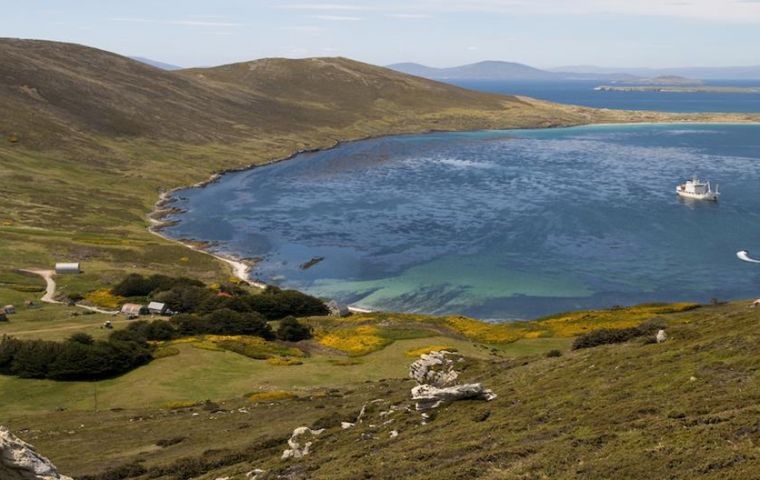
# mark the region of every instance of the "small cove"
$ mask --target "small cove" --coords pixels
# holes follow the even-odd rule
[[[331,150],[301,154],[288,161],[223,176],[217,183],[176,192],[172,206],[183,210],[168,219],[180,221],[164,230],[168,236],[214,242],[216,252],[261,259],[252,273],[254,278],[369,308],[432,313],[461,313],[487,319],[526,319],[566,310],[645,302],[747,298],[760,293],[760,270],[737,261],[735,252],[760,242],[760,125],[669,125],[612,125],[543,130],[490,131],[398,136],[348,143]],[[719,204],[687,202],[675,197],[675,184],[696,174],[721,184],[724,197]],[[307,268],[302,267],[316,257],[322,259]]]

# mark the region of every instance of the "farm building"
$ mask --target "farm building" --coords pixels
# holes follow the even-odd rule
[[[137,316],[143,314],[146,310],[145,306],[139,304],[127,303],[121,306],[121,313],[130,316]]]
[[[346,317],[350,315],[350,312],[347,306],[338,304],[336,301],[331,301],[326,304],[331,316],[338,317]]]
[[[164,315],[168,312],[168,308],[165,303],[157,302],[150,302],[147,307],[150,314],[159,315]]]
[[[76,274],[81,273],[80,264],[78,263],[55,263],[55,270],[56,274]]]
[[[2,312],[3,313],[7,315],[14,314],[16,313],[16,310],[15,306],[11,305],[7,305],[3,307]]]

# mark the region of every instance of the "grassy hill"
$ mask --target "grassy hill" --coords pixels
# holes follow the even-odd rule
[[[246,472],[258,467],[274,473],[271,478],[310,479],[403,478],[408,479],[647,478],[753,478],[759,459],[757,452],[760,390],[757,379],[760,311],[743,302],[661,315],[670,339],[657,345],[640,338],[624,343],[573,351],[557,342],[561,357],[547,357],[541,347],[530,349],[530,342],[494,350],[445,336],[400,340],[382,350],[341,366],[316,353],[304,365],[263,369],[242,364],[260,362],[210,350],[189,358],[186,345],[178,356],[162,359],[115,382],[84,385],[17,380],[2,387],[13,394],[9,426],[52,458],[66,474],[97,474],[139,461],[149,472],[95,478],[183,478],[243,480]],[[464,381],[479,381],[499,394],[494,402],[462,401],[440,408],[425,426],[410,401],[409,390],[414,384],[404,377],[411,358],[404,353],[431,343],[449,343],[469,358],[461,367]],[[279,458],[292,429],[303,425],[328,428],[315,441],[310,456],[285,462]],[[138,406],[134,399],[169,394],[181,401],[180,385],[193,383],[192,377],[216,379],[212,382],[197,382],[197,399],[211,398],[215,404],[176,402],[163,408]],[[369,403],[367,420],[351,429],[342,430],[336,422],[353,419]],[[21,398],[33,394],[37,400],[25,406],[27,410],[44,409],[36,413],[23,413]],[[214,394],[234,391],[243,392],[222,401]],[[160,447],[161,441],[180,438],[175,445]],[[49,406],[56,403],[67,408],[56,412]],[[378,414],[396,405],[393,414]],[[387,325],[387,317],[375,325]]]

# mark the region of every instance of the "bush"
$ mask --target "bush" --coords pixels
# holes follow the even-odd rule
[[[178,315],[171,320],[180,335],[186,336],[191,335],[211,334],[216,335],[249,335],[258,336],[268,340],[274,339],[274,334],[265,319],[259,314],[254,312],[242,313],[227,309],[221,309],[202,316],[192,315]]]
[[[88,334],[75,334],[66,342],[58,342],[38,340],[18,340],[5,336],[0,343],[0,372],[25,378],[34,378],[60,380],[92,380],[106,378],[125,373],[151,360],[151,349],[142,339],[128,338],[122,335],[111,336],[108,341],[94,341]]]
[[[204,287],[203,283],[197,280],[184,277],[175,278],[162,275],[153,275],[149,277],[145,277],[139,274],[131,274],[111,289],[111,293],[124,297],[147,296],[156,291],[162,291],[169,290],[175,287],[187,286]]]
[[[280,324],[276,332],[277,338],[283,341],[290,341],[295,342],[308,339],[312,337],[312,332],[310,327],[299,322],[296,318],[289,316],[280,321]]]
[[[329,312],[323,301],[316,298],[294,290],[267,289],[264,294],[246,296],[245,300],[252,311],[258,312],[268,319],[273,320],[281,319],[290,316],[298,317],[327,315]]]
[[[92,336],[86,333],[82,332],[78,332],[71,335],[68,339],[68,341],[85,345],[91,345],[95,342]]]
[[[561,357],[562,356],[562,352],[560,350],[554,349],[552,350],[551,350],[546,353],[546,357],[551,358]]]
[[[595,347],[600,345],[622,343],[638,337],[649,335],[664,327],[664,323],[656,321],[649,321],[643,323],[636,327],[621,329],[600,329],[580,336],[575,339],[572,347],[574,350]]]

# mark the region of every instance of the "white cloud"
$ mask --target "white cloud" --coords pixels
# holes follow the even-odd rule
[[[168,20],[160,19],[145,18],[127,17],[117,17],[115,18],[109,18],[110,21],[120,22],[141,23],[148,23],[163,24],[187,26],[204,27],[240,27],[245,25],[243,24],[239,23],[208,21],[194,20],[174,19],[166,19]]]
[[[362,5],[352,4],[330,3],[302,3],[298,4],[289,4],[280,6],[277,8],[296,10],[327,11],[363,11],[376,9],[373,7]]]
[[[410,0],[404,5],[428,12],[485,12],[511,14],[552,15],[595,15],[655,16],[690,18],[713,20],[752,22],[760,22],[760,1],[753,0],[581,0],[469,0]]]
[[[420,19],[431,18],[431,15],[427,14],[409,13],[393,13],[385,15],[388,17],[403,19]]]
[[[293,26],[286,26],[282,28],[292,31],[308,33],[316,33],[323,32],[326,30],[324,27],[305,25],[297,25]]]
[[[360,17],[350,16],[332,15],[316,15],[312,17],[319,20],[336,21],[357,21],[364,20]]]

